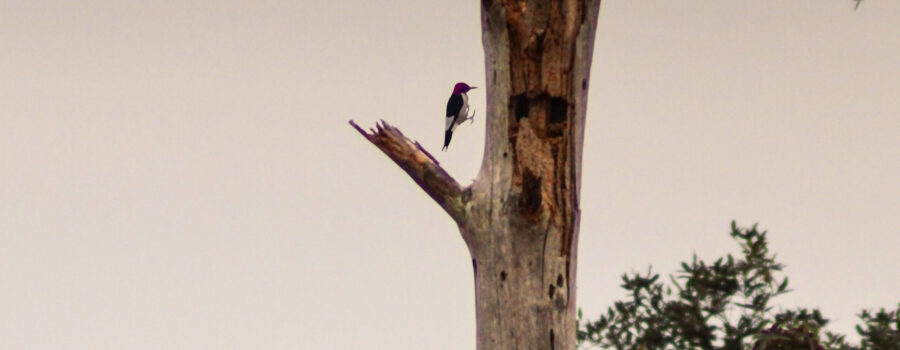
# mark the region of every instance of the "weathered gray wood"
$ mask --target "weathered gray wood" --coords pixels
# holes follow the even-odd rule
[[[578,199],[581,177],[581,161],[590,66],[600,0],[482,0],[482,27],[487,79],[487,121],[485,147],[481,169],[475,183],[462,189],[425,150],[383,122],[370,134],[353,125],[407,172],[457,223],[470,251],[475,271],[477,342],[478,350],[537,349],[574,349],[576,326],[575,286],[577,241],[580,212]]]
[[[576,325],[575,283],[577,240],[579,218],[578,195],[588,82],[599,1],[482,1],[482,19],[488,91],[488,120],[485,156],[480,174],[473,187],[470,233],[477,268],[476,295],[478,349],[574,349]]]
[[[348,122],[361,134],[393,160],[434,200],[457,222],[462,222],[466,220],[463,203],[465,199],[463,190],[460,186],[440,165],[438,161],[417,142],[405,137],[401,131],[382,120],[376,127],[367,132],[352,121]]]

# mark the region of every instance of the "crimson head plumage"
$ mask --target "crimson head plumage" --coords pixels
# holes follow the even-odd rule
[[[468,84],[461,82],[455,84],[452,94],[466,93],[472,89],[476,89],[478,87],[473,86],[469,86]]]

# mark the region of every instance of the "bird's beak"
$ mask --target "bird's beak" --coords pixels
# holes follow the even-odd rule
[[[476,89],[479,87],[475,86],[471,86],[470,89]]]

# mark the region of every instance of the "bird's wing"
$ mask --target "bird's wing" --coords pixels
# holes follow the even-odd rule
[[[461,94],[452,94],[448,101],[447,105],[446,114],[446,121],[445,130],[452,130],[452,128],[455,124],[456,120],[460,116],[460,112],[464,104],[463,98]]]
[[[452,94],[449,99],[447,104],[446,113],[446,117],[454,117],[458,115],[464,103],[463,99],[462,94]]]
[[[450,116],[445,118],[445,131],[454,131],[457,124],[456,122],[457,116]]]

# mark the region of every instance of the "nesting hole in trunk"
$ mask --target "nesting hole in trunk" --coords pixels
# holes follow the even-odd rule
[[[569,104],[564,98],[552,97],[549,102],[546,124],[547,134],[548,137],[560,137],[563,135],[568,117]]]
[[[519,199],[519,208],[523,216],[533,222],[539,218],[542,202],[542,183],[541,178],[537,176],[527,169],[524,169],[522,177],[522,190]]]
[[[516,122],[528,116],[529,106],[530,102],[528,98],[525,94],[520,94],[513,97],[515,101],[515,112]]]

